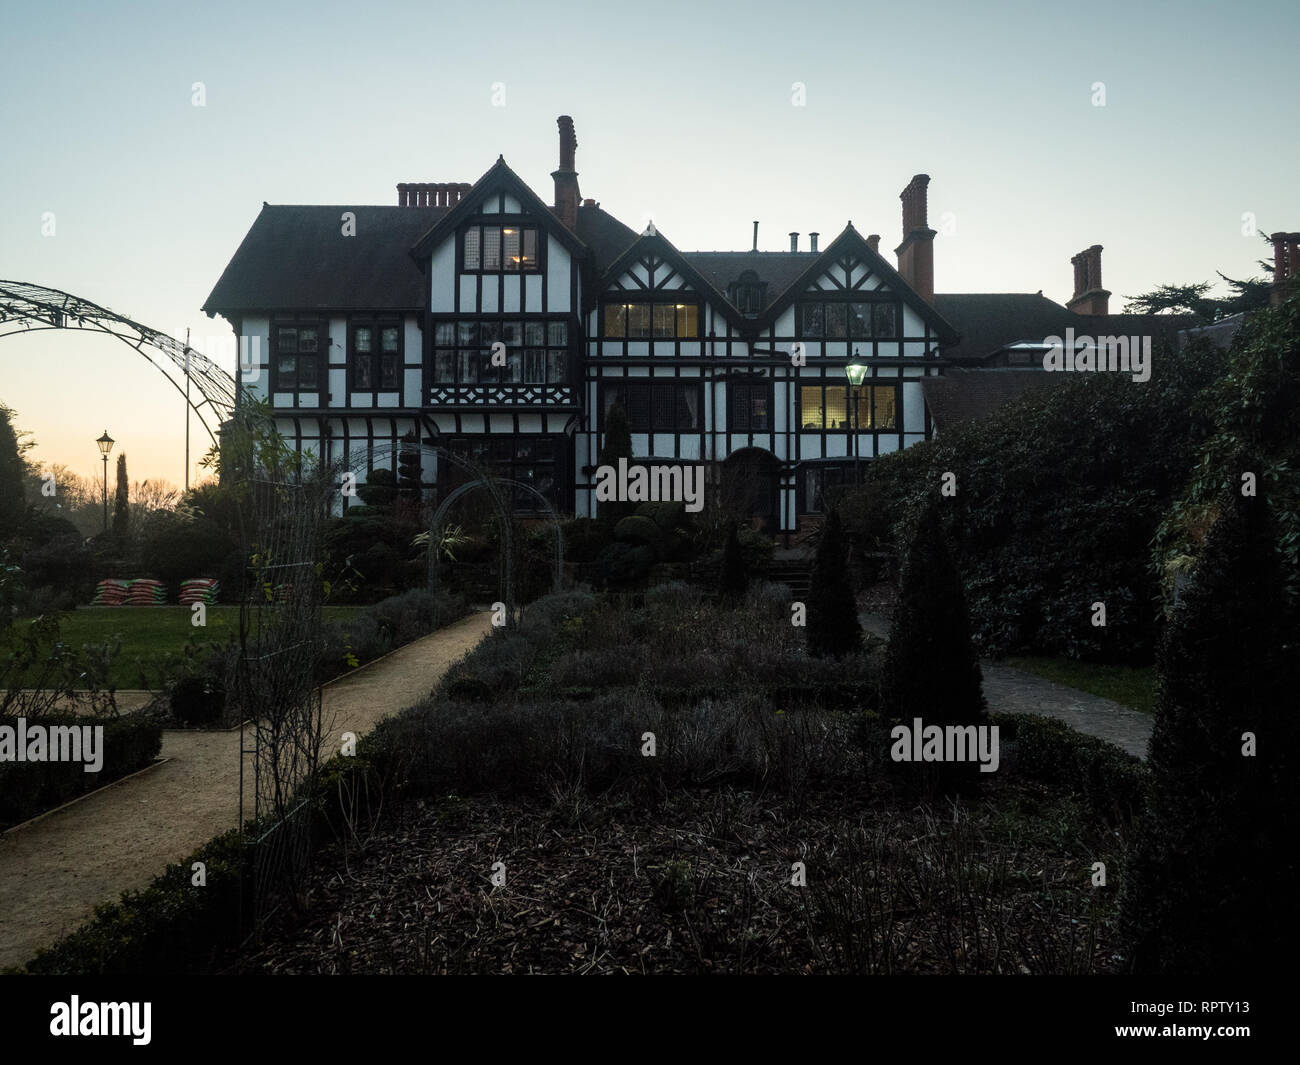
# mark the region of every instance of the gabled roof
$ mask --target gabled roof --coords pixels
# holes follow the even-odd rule
[[[471,216],[489,195],[505,189],[514,194],[520,201],[525,213],[554,220],[548,229],[577,256],[585,255],[586,245],[554,215],[551,207],[543,202],[521,178],[500,158],[411,248],[411,256],[418,260],[429,257],[434,247],[455,232],[456,228]]]
[[[639,237],[635,231],[598,206],[584,205],[579,206],[577,232],[579,237],[592,253],[592,267],[599,276]]]
[[[406,251],[450,209],[441,207],[278,205],[264,206],[202,307],[209,316],[278,309],[329,310],[340,309],[419,310],[426,299],[421,271]],[[356,215],[356,235],[343,237],[343,213],[350,211]]]
[[[872,249],[851,223],[822,251],[810,260],[806,267],[765,311],[760,320],[765,325],[773,321],[804,292],[816,277],[835,264],[836,260],[847,251],[870,264],[873,272],[884,277],[890,289],[897,293],[929,324],[934,328],[944,346],[956,341],[957,333],[944,315],[928,302],[876,251]]]
[[[729,286],[738,280],[744,271],[749,270],[756,274],[759,282],[766,282],[764,310],[779,298],[802,273],[821,254],[812,252],[764,251],[732,252],[719,251],[682,252],[685,258],[722,293],[728,293]]]
[[[752,329],[752,325],[713,283],[696,269],[687,256],[682,253],[660,232],[656,230],[642,235],[624,250],[600,275],[590,300],[593,304],[612,282],[628,270],[644,254],[651,251],[671,263],[696,293],[711,300],[729,323],[739,330]]]

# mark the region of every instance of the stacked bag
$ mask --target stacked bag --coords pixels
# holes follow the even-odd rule
[[[200,602],[209,605],[216,605],[219,588],[219,583],[216,579],[206,578],[196,578],[182,581],[178,602],[182,605],[189,605]]]
[[[126,599],[131,582],[121,579],[110,578],[99,581],[91,605],[96,606],[120,606]]]
[[[163,605],[166,600],[165,586],[160,581],[149,579],[137,579],[130,582],[126,597],[125,604],[138,606],[151,605]]]

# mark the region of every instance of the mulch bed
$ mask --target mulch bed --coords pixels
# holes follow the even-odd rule
[[[1097,907],[1085,884],[1105,830],[1065,811],[1089,838],[1059,838],[1064,799],[1028,785],[996,784],[975,808],[990,841],[978,860],[1011,879],[988,911],[1013,913],[993,930],[982,917],[960,928],[969,899],[941,899],[942,887],[893,889],[893,948],[886,962],[857,942],[865,911],[848,903],[861,880],[862,852],[846,845],[858,830],[875,828],[888,818],[885,863],[892,869],[929,870],[930,856],[909,863],[953,816],[950,807],[931,816],[907,801],[882,811],[880,796],[843,786],[789,798],[718,788],[677,792],[655,805],[594,798],[572,788],[551,799],[449,798],[407,807],[398,824],[373,835],[362,853],[327,849],[311,877],[302,914],[267,930],[260,947],[228,960],[224,972],[310,974],[630,973],[997,972],[1111,971],[1116,961],[1111,899]],[[791,886],[792,862],[806,863],[808,887]],[[497,862],[504,863],[505,886],[491,882]],[[1006,825],[1026,828],[1009,839]]]

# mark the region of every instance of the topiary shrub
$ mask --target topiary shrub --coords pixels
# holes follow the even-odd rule
[[[1130,964],[1133,972],[1190,975],[1257,973],[1266,962],[1293,956],[1298,941],[1293,908],[1300,889],[1294,850],[1300,823],[1300,722],[1294,704],[1300,654],[1295,613],[1289,607],[1269,500],[1229,489],[1221,498],[1219,519],[1208,533],[1199,565],[1173,613],[1157,659],[1158,689],[1156,719],[1150,746],[1151,794],[1123,890],[1121,925],[1131,948]],[[1254,462],[1237,462],[1224,479],[1240,486],[1236,472],[1259,468]]]
[[[743,559],[737,526],[733,522],[729,527],[723,549],[719,577],[719,594],[724,601],[734,602],[743,597],[748,586],[748,575]]]
[[[981,672],[971,636],[962,582],[945,542],[936,506],[932,504],[921,518],[904,568],[898,602],[891,626],[882,683],[882,704],[888,721],[911,726],[917,717],[927,725],[979,726],[988,723]],[[977,784],[981,773],[978,762],[920,763],[918,778],[927,790],[964,790]]]
[[[824,523],[814,563],[807,606],[806,633],[809,653],[816,657],[842,657],[861,649],[862,628],[858,617],[856,601],[848,574],[848,555],[838,511],[832,510]]]

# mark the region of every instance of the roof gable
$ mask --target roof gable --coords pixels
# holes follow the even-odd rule
[[[613,289],[618,279],[631,271],[644,259],[651,259],[663,265],[673,273],[663,275],[680,277],[692,291],[713,303],[726,320],[739,331],[745,331],[748,327],[745,319],[708,278],[699,272],[692,264],[662,233],[655,230],[643,234],[612,262],[600,277],[592,295],[591,307],[597,297]],[[652,291],[648,286],[643,291]]]
[[[550,207],[499,157],[497,161],[443,217],[410,248],[410,255],[417,260],[427,259],[437,245],[454,233],[461,224],[478,213],[481,206],[490,195],[508,190],[519,199],[525,213],[546,220],[548,232],[567,246],[572,253],[579,256],[585,255],[588,249],[581,239],[558,219]]]
[[[869,270],[863,279],[877,276],[883,279],[883,285],[897,295],[937,332],[941,344],[955,343],[958,334],[949,321],[914,289],[850,224],[820,253],[811,259],[806,267],[760,317],[761,324],[770,325],[797,299],[811,291],[827,291],[811,287],[825,273],[847,255],[866,264]]]

